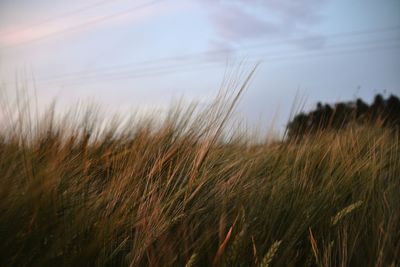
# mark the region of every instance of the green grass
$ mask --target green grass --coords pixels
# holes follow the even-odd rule
[[[28,119],[27,110],[20,107],[18,116],[9,115],[10,123],[3,127],[0,140],[0,266],[312,266],[400,266],[400,149],[399,136],[377,126],[357,126],[338,132],[322,132],[300,141],[267,142],[254,144],[250,133],[237,129],[236,134],[230,136],[225,129],[228,116],[237,100],[234,94],[228,101],[218,101],[212,107],[200,110],[194,106],[173,109],[161,124],[150,120],[108,123],[106,128],[91,112],[70,114],[63,118],[55,116],[51,111],[37,121]]]

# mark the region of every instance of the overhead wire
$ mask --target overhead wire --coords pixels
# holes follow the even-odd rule
[[[44,80],[37,80],[41,83],[53,83],[55,82],[78,83],[90,81],[94,82],[98,80],[104,81],[104,79],[118,80],[123,79],[131,79],[151,76],[155,76],[168,74],[172,74],[177,72],[193,70],[206,69],[213,65],[220,67],[224,67],[220,64],[224,61],[219,60],[217,61],[209,61],[199,62],[196,64],[177,65],[135,70],[130,72],[123,72],[111,73],[107,75],[102,74],[101,76],[81,77],[77,77],[68,79]],[[339,48],[344,48],[345,50],[324,51],[312,52],[289,54],[279,53],[281,54],[269,55],[262,54],[256,55],[250,55],[246,57],[248,60],[261,61],[265,63],[274,62],[285,60],[302,59],[314,59],[319,57],[323,57],[336,55],[353,54],[363,52],[396,49],[400,49],[400,43],[390,44],[381,44],[377,43],[373,46],[354,47],[348,46],[336,47]]]
[[[133,63],[141,66],[146,65],[157,64],[162,62],[175,61],[180,61],[191,60],[197,57],[212,56],[217,56],[222,55],[231,51],[228,49],[213,49],[215,50],[207,51],[197,52],[180,55],[170,56],[147,60],[139,61]],[[288,38],[279,40],[267,41],[254,44],[247,45],[239,47],[240,50],[247,49],[262,48],[274,46],[282,44],[292,43],[304,41],[308,41],[319,40],[321,37],[304,37],[302,38]],[[323,37],[325,38],[327,37],[331,39],[347,37],[351,36],[352,37],[362,35],[367,35],[380,32],[379,33],[396,31],[400,31],[400,26],[393,26],[389,27],[372,29],[370,30],[352,31],[341,33],[334,33]],[[114,65],[95,69],[94,71],[106,70],[111,69],[124,68],[132,66],[132,63],[126,63],[124,64]],[[74,72],[70,73],[66,73],[65,75],[74,74]],[[90,69],[84,72],[92,72]]]
[[[172,74],[189,72],[196,71],[209,70],[218,68],[219,69],[224,68],[226,66],[219,64],[223,62],[207,62],[209,63],[204,63],[206,66],[201,65],[193,68],[187,67],[178,66],[174,68],[148,72],[140,73],[136,73],[118,76],[110,77],[113,81],[118,80],[130,80],[147,77],[155,77]],[[249,61],[245,64],[254,64],[260,62],[264,63],[269,62],[275,62],[288,60],[305,59],[313,59],[322,57],[349,54],[387,50],[396,49],[400,49],[400,44],[395,46],[389,46],[373,47],[365,49],[357,49],[346,51],[335,51],[330,53],[313,55],[300,55],[283,57],[271,58],[260,58]],[[97,80],[93,78],[95,80],[88,80],[91,82],[99,82],[104,83],[104,80]],[[85,81],[79,80],[71,82],[77,83],[81,83]]]
[[[160,65],[160,64],[153,66],[152,65],[148,66],[139,64],[135,65],[132,65],[128,68],[122,69],[119,67],[114,68],[112,67],[100,69],[84,72],[76,72],[64,74],[45,77],[42,78],[41,81],[53,81],[51,80],[60,81],[74,79],[85,78],[98,77],[100,74],[102,79],[111,75],[124,73],[143,72],[156,71],[175,67],[176,65],[187,66],[202,64],[207,63],[211,60],[205,56],[204,57],[195,59],[191,58],[187,58],[187,61],[181,62],[174,62],[168,65]],[[318,52],[324,52],[327,50],[344,48],[346,49],[351,48],[355,46],[361,46],[363,47],[373,45],[382,45],[389,44],[400,41],[400,38],[393,38],[391,39],[385,39],[383,40],[379,39],[366,42],[367,41],[358,42],[344,43],[329,45],[326,46],[322,49],[311,51],[315,53]],[[281,50],[269,52],[275,57],[281,55],[289,55],[297,50],[291,49],[289,50]],[[255,57],[259,57],[272,56],[269,54],[264,53],[270,51],[260,51],[265,54],[257,55],[249,55]],[[307,51],[302,53],[307,53]]]
[[[139,73],[122,76],[118,76],[112,77],[112,81],[125,80],[134,80],[142,78],[164,76],[174,74],[181,74],[196,71],[206,71],[216,69],[222,69],[227,67],[224,65],[212,63],[208,63],[208,65],[192,67],[193,68],[187,67],[183,68],[181,67],[177,67],[173,69],[167,69],[154,72],[143,73]],[[311,55],[299,55],[295,57],[285,57],[266,59],[256,59],[251,61],[247,61],[244,65],[253,65],[260,62],[264,63],[267,62],[275,62],[289,60],[315,59],[317,58],[329,56],[335,56],[352,53],[351,54],[362,52],[371,52],[381,50],[400,49],[400,45],[396,46],[384,47],[376,47],[367,49],[348,51],[340,51],[328,54],[322,54],[310,56]],[[63,86],[79,85],[85,83],[85,80],[81,80],[77,81],[71,81],[67,84],[63,84]],[[104,80],[95,79],[87,81],[93,84],[100,83],[104,83]],[[51,85],[51,83],[47,83]]]
[[[198,60],[203,60],[207,57],[224,56],[226,53],[233,52],[228,49],[215,49],[215,50],[191,53],[166,57],[162,57],[157,59],[144,60],[140,61],[115,65],[97,68],[93,70],[81,71],[76,71],[44,78],[48,79],[61,78],[71,76],[76,76],[89,75],[93,73],[105,73],[111,71],[130,69],[136,65],[141,67],[149,65],[159,64],[171,62],[184,62]],[[398,31],[400,30],[400,26],[396,26],[394,27],[378,28],[369,30],[355,31],[340,33],[336,33],[325,36],[324,37],[328,40],[352,36],[351,37],[363,35],[367,35],[379,32],[381,33],[385,32]],[[263,48],[275,46],[282,44],[287,44],[304,41],[312,41],[318,39],[315,37],[303,38],[289,38],[282,40],[276,40],[239,47],[239,50],[252,50],[258,48]]]

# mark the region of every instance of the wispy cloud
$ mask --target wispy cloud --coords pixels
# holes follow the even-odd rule
[[[306,48],[314,48],[323,45],[323,36],[316,34],[311,31],[312,26],[319,24],[323,18],[320,13],[320,9],[327,0],[302,0],[304,1],[293,0],[198,0],[206,9],[209,19],[215,30],[216,35],[220,42],[231,44],[239,43],[245,41],[266,38],[293,37],[313,37],[311,43],[302,42],[298,44]]]
[[[4,28],[0,31],[6,33],[0,36],[0,46],[11,46],[44,38],[54,35],[68,33],[68,32],[79,33],[93,27],[104,25],[115,27],[128,25],[131,26],[137,26],[146,21],[167,14],[178,11],[185,6],[175,4],[169,5],[161,3],[162,4],[155,5],[124,13],[123,10],[111,12],[107,10],[104,10],[88,17],[87,15],[72,16],[64,19],[56,20],[30,27],[27,27],[21,30],[9,28],[10,29]],[[120,13],[122,15],[111,17],[111,15]],[[46,18],[46,13],[42,15]]]

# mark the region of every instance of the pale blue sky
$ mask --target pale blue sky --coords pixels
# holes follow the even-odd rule
[[[354,99],[356,95],[370,102],[375,92],[400,93],[400,0],[264,0],[163,0],[159,1],[143,0],[86,0],[0,0],[0,73],[2,81],[9,89],[13,87],[16,73],[20,73],[25,69],[33,72],[36,80],[39,102],[45,104],[56,96],[61,105],[69,105],[79,99],[93,99],[112,109],[135,107],[166,107],[172,99],[182,97],[206,101],[217,92],[227,65],[248,57],[248,63],[264,59],[249,89],[243,98],[237,113],[253,122],[263,122],[266,126],[277,112],[280,116],[278,128],[284,124],[294,99],[296,92],[307,98],[308,108],[318,101],[329,102]]]

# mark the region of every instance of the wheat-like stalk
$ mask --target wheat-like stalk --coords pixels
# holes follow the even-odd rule
[[[359,207],[363,204],[363,201],[360,200],[346,207],[340,211],[333,217],[332,217],[331,221],[332,225],[336,225],[339,221],[354,210]]]
[[[185,265],[185,267],[194,267],[197,262],[198,258],[198,257],[197,253],[193,253]]]
[[[261,262],[260,267],[268,267],[272,261],[274,257],[277,252],[282,241],[275,241],[271,246]]]

